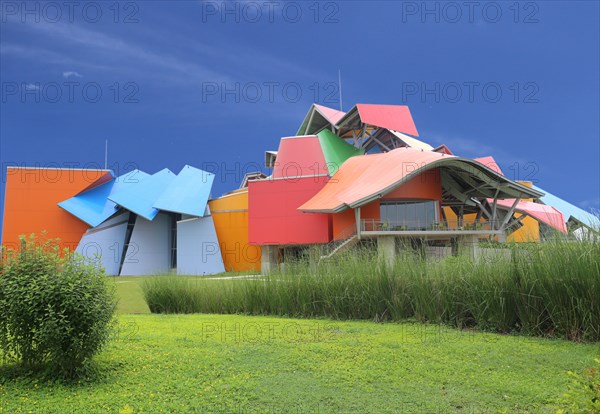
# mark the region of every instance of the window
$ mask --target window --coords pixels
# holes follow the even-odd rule
[[[381,222],[391,230],[430,230],[437,221],[437,201],[409,201],[405,202],[395,201],[381,203],[380,208]]]

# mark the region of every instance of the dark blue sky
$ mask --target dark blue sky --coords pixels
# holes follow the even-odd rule
[[[6,165],[102,167],[105,139],[109,139],[109,165],[122,174],[135,166],[150,173],[166,167],[177,173],[185,163],[217,172],[213,197],[237,187],[244,172],[256,169],[267,149],[277,150],[279,137],[294,135],[312,101],[339,108],[337,85],[338,69],[342,72],[343,106],[346,111],[356,103],[409,104],[422,139],[432,145],[447,144],[456,154],[470,157],[493,155],[510,178],[533,180],[539,186],[587,210],[599,207],[600,122],[599,2],[489,2],[427,2],[390,1],[292,2],[244,1],[240,2],[160,1],[50,3],[1,2],[0,70],[2,89],[0,123],[0,155],[3,198]]]

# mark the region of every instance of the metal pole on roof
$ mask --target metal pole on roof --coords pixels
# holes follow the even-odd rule
[[[105,171],[107,169],[108,161],[108,141],[106,138],[105,143],[105,152],[104,167]]]
[[[340,99],[340,111],[343,111],[342,94],[342,87],[341,76],[341,72],[339,68],[338,70],[338,83]]]

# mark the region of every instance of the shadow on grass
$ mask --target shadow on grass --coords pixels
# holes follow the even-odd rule
[[[81,371],[80,375],[75,378],[68,379],[55,376],[44,366],[26,367],[19,363],[15,362],[0,362],[0,385],[10,382],[30,383],[33,384],[44,383],[48,385],[54,384],[69,387],[96,386],[103,383],[112,383],[121,376],[126,366],[125,362],[118,361],[106,360],[98,361],[94,360]]]

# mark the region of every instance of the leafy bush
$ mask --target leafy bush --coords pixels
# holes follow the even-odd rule
[[[116,304],[114,286],[110,285],[102,270],[84,263],[81,257],[67,251],[61,256],[56,240],[38,241],[33,235],[28,239],[22,236],[20,250],[2,250],[2,263],[0,267],[0,349],[4,360],[15,360],[28,370],[43,369],[54,377],[75,378],[83,372],[92,358],[106,343],[110,337]]]
[[[568,393],[564,395],[563,403],[567,408],[558,410],[556,414],[591,414],[600,413],[600,359],[594,359],[598,367],[591,367],[586,369],[580,374],[570,371],[568,373],[571,378],[571,382]]]

